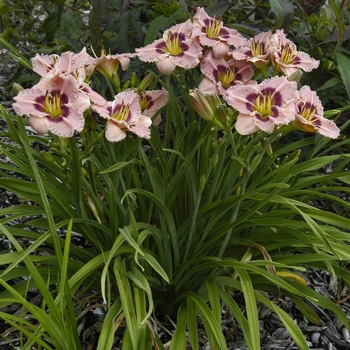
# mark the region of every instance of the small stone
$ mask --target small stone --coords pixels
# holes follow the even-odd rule
[[[312,334],[311,337],[312,343],[315,345],[317,345],[319,341],[321,334],[318,332],[316,332]]]
[[[344,338],[346,342],[350,343],[350,332],[348,328],[343,327],[342,329],[342,333]]]

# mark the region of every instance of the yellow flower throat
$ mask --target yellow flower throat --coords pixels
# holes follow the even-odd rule
[[[266,118],[272,115],[272,107],[273,103],[271,95],[271,93],[267,93],[269,94],[263,96],[259,95],[256,99],[254,106],[254,108],[260,115],[260,117],[265,118]]]
[[[60,96],[58,92],[53,95],[48,91],[47,90],[45,97],[45,99],[43,107],[44,111],[52,118],[54,119],[59,117],[62,115],[61,102]]]

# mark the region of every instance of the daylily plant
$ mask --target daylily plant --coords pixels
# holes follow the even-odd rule
[[[30,125],[39,134],[49,133],[48,137],[26,136],[24,123],[4,113],[8,126],[4,132],[6,141],[0,143],[6,157],[0,183],[6,190],[15,191],[25,203],[2,210],[1,232],[12,245],[4,254],[0,297],[12,294],[23,305],[21,312],[34,320],[30,323],[15,315],[9,315],[3,319],[29,339],[24,348],[36,345],[44,349],[81,349],[85,312],[93,302],[106,311],[96,349],[111,349],[117,333],[124,333],[123,349],[146,350],[156,347],[183,350],[188,346],[198,350],[198,319],[203,323],[211,348],[224,349],[228,346],[222,330],[221,310],[225,305],[249,349],[261,349],[256,301],[278,314],[300,349],[308,348],[305,335],[285,312],[266,294],[287,295],[310,321],[321,322],[306,300],[328,308],[338,317],[342,315],[335,304],[316,298],[299,271],[306,266],[328,270],[343,278],[336,261],[348,259],[348,220],[344,217],[341,200],[330,194],[349,178],[344,169],[349,157],[335,154],[335,144],[323,149],[328,140],[315,141],[315,137],[281,138],[294,129],[336,138],[341,134],[336,124],[325,118],[319,96],[308,86],[299,87],[301,71],[315,69],[319,63],[307,54],[300,52],[281,30],[262,32],[248,40],[198,6],[192,19],[166,29],[161,38],[133,53],[107,54],[103,49],[100,57],[91,57],[85,48],[78,53],[66,52],[60,55],[36,55],[32,61],[33,69],[41,77],[39,83],[18,93],[12,106],[19,116],[28,115]],[[39,289],[45,301],[36,307],[27,299],[28,288]],[[161,339],[155,330],[170,319],[174,321],[170,336]],[[338,205],[330,213],[314,207],[324,192],[326,201]],[[161,74],[155,75],[152,68],[143,79],[137,73],[149,69],[143,62],[154,62]],[[139,59],[139,69],[124,74],[132,59]],[[18,225],[18,217],[29,211],[34,218]],[[318,170],[330,163],[334,163],[330,177]],[[9,284],[25,270],[26,278],[18,278],[17,291]],[[242,308],[232,297],[232,292],[242,297],[246,303]],[[39,152],[32,148],[32,141],[43,143],[46,148]],[[305,252],[325,260],[317,265]],[[22,179],[7,181],[14,173],[20,173]],[[35,253],[38,248],[46,251],[38,257]],[[23,234],[29,243],[21,247]],[[15,270],[19,261],[23,268]],[[12,136],[16,142],[6,142]]]

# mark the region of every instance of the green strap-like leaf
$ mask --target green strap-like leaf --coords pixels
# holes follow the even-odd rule
[[[293,4],[285,0],[269,0],[270,6],[271,6],[271,10],[275,15],[276,19],[275,24],[275,29],[279,29],[284,28],[287,32],[293,22],[294,16],[294,8]]]
[[[198,349],[198,339],[197,318],[197,310],[196,303],[191,298],[187,298],[186,304],[187,314],[187,324],[189,341],[192,347],[192,349]]]
[[[146,315],[145,315],[144,319],[140,320],[140,324],[144,324],[151,315],[153,311],[153,299],[151,289],[147,279],[135,266],[131,266],[130,270],[127,271],[127,276],[135,283],[137,287],[145,291],[147,295],[148,299],[148,310]]]
[[[350,63],[350,58],[342,53],[338,52],[336,55],[336,57],[338,65],[338,69],[343,82],[346,89],[349,100],[350,100],[350,69],[349,71]]]
[[[241,285],[245,300],[246,309],[249,328],[250,332],[251,348],[250,350],[260,350],[260,341],[259,322],[255,292],[252,282],[248,273],[245,269],[237,268],[235,269],[238,274],[240,278]]]
[[[114,272],[116,279],[120,296],[120,298],[127,325],[128,332],[129,332],[132,344],[132,348],[135,350],[138,350],[139,337],[139,333],[136,315],[133,299],[133,295],[131,289],[129,280],[127,276],[126,269],[126,263],[124,258],[123,261],[120,257],[116,257],[114,261]]]
[[[345,25],[343,19],[342,14],[335,0],[329,0],[328,2],[332,9],[336,18],[338,25],[339,32],[338,35],[338,39],[336,47],[334,51],[334,56],[340,50],[343,40],[344,42],[345,30]]]
[[[301,350],[308,350],[309,348],[304,336],[301,331],[290,316],[283,310],[266,298],[257,292],[255,292],[256,298],[265,305],[273,311],[278,315],[288,331],[291,336]]]
[[[196,303],[199,313],[201,317],[209,339],[211,343],[218,345],[221,350],[227,350],[227,344],[221,329],[221,322],[217,322],[212,312],[204,301],[195,293],[190,292],[186,293],[188,297],[192,299]]]
[[[112,304],[112,305],[105,316],[99,338],[98,343],[97,350],[113,349],[112,348],[115,337],[114,332],[114,322],[115,318],[119,315],[122,309],[121,302],[119,298]]]
[[[173,338],[172,338],[170,346],[170,350],[186,350],[186,329],[187,313],[188,313],[184,305],[181,305],[178,312],[176,324],[176,327]]]

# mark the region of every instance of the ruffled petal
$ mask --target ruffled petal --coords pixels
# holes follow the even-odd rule
[[[149,139],[151,135],[150,136],[150,131],[149,127],[151,126],[152,122],[152,120],[148,117],[141,115],[140,115],[138,119],[137,123],[133,124],[129,126],[129,130],[137,135],[137,136],[142,138]]]
[[[29,118],[29,122],[32,128],[40,135],[45,134],[49,131],[49,128],[46,122],[47,118],[44,117],[42,118],[30,115]]]
[[[215,94],[219,94],[219,90],[216,83],[212,80],[206,77],[205,76],[199,85],[198,84],[198,89],[203,93],[209,95]]]
[[[241,115],[238,115],[235,125],[235,128],[238,133],[242,135],[249,135],[258,131],[259,129],[254,123],[252,120],[252,117],[249,115],[239,114]]]
[[[83,130],[85,121],[83,114],[79,111],[73,108],[70,108],[68,117],[60,117],[55,119],[53,118],[46,118],[46,122],[50,131],[56,135],[66,138],[70,137],[74,135],[74,130],[79,132]]]
[[[125,131],[121,130],[121,129],[117,124],[112,121],[108,121],[105,132],[105,136],[108,141],[113,142],[118,142],[122,140],[126,137],[126,135]]]
[[[162,60],[168,56],[170,55],[165,51],[165,47],[166,47],[163,39],[158,39],[152,43],[142,48],[138,48],[135,50],[140,60],[146,62],[156,62]]]
[[[340,133],[340,131],[336,124],[332,121],[325,118],[322,118],[320,125],[318,125],[318,132],[322,135],[331,138],[335,139],[339,137]]]
[[[33,57],[31,61],[32,63],[33,71],[37,73],[43,77],[47,75],[47,73],[51,71],[54,67],[55,62],[56,62],[59,57],[59,56],[55,54],[53,55],[44,55],[42,56],[38,54],[36,54],[34,58]]]
[[[175,70],[176,66],[176,64],[168,57],[166,57],[161,60],[156,62],[156,65],[159,71],[164,74],[169,75]]]
[[[45,96],[46,91],[38,87],[32,87],[34,88],[21,90],[17,96],[13,98],[15,102],[12,107],[19,116],[28,115],[32,115],[35,117],[43,117],[48,114],[41,109],[43,108],[39,108],[36,102],[37,96]]]
[[[258,96],[259,90],[257,86],[247,85],[236,85],[228,89],[224,98],[227,102],[231,106],[243,114],[249,114],[253,108],[252,107],[254,100],[249,96]]]
[[[217,42],[212,46],[213,54],[215,58],[221,58],[225,57],[225,56],[228,52],[230,48],[230,46],[225,42],[219,42],[221,41]]]

